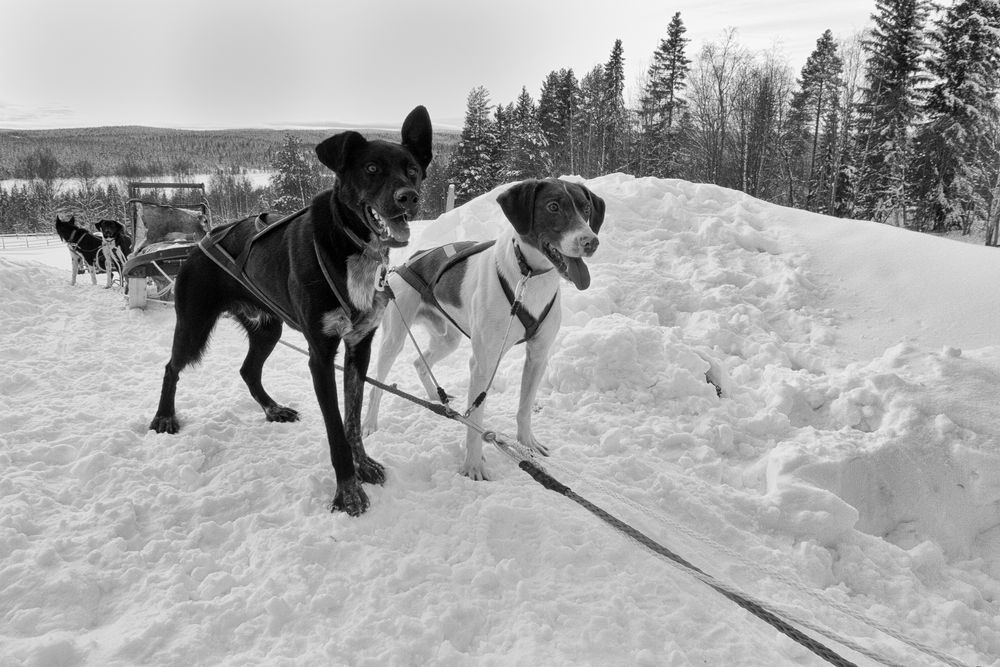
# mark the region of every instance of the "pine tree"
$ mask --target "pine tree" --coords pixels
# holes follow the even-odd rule
[[[929,0],[876,0],[877,13],[872,17],[875,25],[870,38],[862,43],[869,56],[866,68],[866,85],[859,111],[857,146],[859,171],[857,183],[863,187],[859,194],[859,203],[864,214],[883,223],[894,217],[906,225],[906,177],[912,151],[910,133],[921,107],[921,85],[925,78],[921,65],[922,54],[925,49],[924,26],[929,13]]]
[[[830,182],[821,183],[820,178],[823,173],[829,178],[832,173],[832,166],[821,164],[823,157],[830,161],[837,152],[828,147],[826,152],[821,151],[821,145],[824,141],[822,130],[824,118],[836,104],[842,82],[840,76],[844,65],[837,53],[837,47],[830,30],[826,30],[816,43],[816,47],[807,60],[801,72],[798,89],[792,96],[789,124],[792,135],[790,139],[793,163],[801,169],[798,175],[806,188],[805,207],[809,210],[818,210],[816,203],[818,189],[829,191],[831,187]]]
[[[640,102],[644,153],[643,162],[647,167],[649,174],[661,177],[672,177],[678,169],[673,155],[676,150],[678,121],[685,103],[681,95],[684,88],[690,62],[685,53],[685,48],[689,40],[683,36],[686,30],[679,11],[672,18],[668,28],[666,39],[661,40],[649,69],[645,89]]]
[[[538,118],[540,127],[548,143],[554,173],[563,174],[573,174],[577,171],[574,139],[576,122],[579,115],[580,96],[578,83],[572,69],[550,72],[543,83],[538,106]]]
[[[461,203],[487,192],[496,184],[497,179],[495,165],[498,144],[495,124],[490,117],[491,106],[488,92],[485,87],[480,86],[473,89],[468,95],[466,114],[460,140],[451,163],[451,178],[456,184],[456,199]]]
[[[307,152],[299,138],[289,133],[285,135],[283,144],[279,150],[272,165],[275,172],[271,179],[271,186],[274,191],[275,197],[273,204],[278,211],[289,212],[305,207],[319,188],[315,169],[306,156]]]
[[[938,233],[957,227],[967,234],[973,222],[987,218],[989,208],[987,198],[991,184],[990,174],[983,168],[995,157],[987,154],[989,133],[997,116],[997,95],[1000,89],[1000,3],[996,0],[959,0],[946,13],[931,38],[937,50],[928,67],[936,82],[928,95],[925,110],[927,121],[919,130],[915,142],[915,155],[911,173],[914,200],[917,204],[922,228]]]
[[[537,177],[547,177],[551,175],[552,162],[548,152],[548,143],[538,121],[536,105],[524,86],[511,115],[511,140],[507,160],[502,169],[503,180],[508,181]]]
[[[505,106],[498,104],[495,109],[494,116],[494,142],[490,160],[493,169],[495,183],[505,180],[502,172],[505,165],[509,162],[513,144],[513,123],[514,109],[512,103]]]
[[[599,168],[601,173],[620,170],[624,168],[627,159],[628,133],[628,118],[624,98],[624,62],[622,42],[619,38],[614,44],[608,62],[604,65],[602,99],[604,109],[605,123],[602,127],[601,158]]]
[[[606,121],[604,99],[604,68],[598,65],[582,78],[580,84],[580,121],[577,125],[577,138],[579,174],[587,178],[601,174],[601,151]]]
[[[843,152],[840,131],[841,124],[839,99],[835,97],[831,102],[829,109],[824,115],[822,136],[817,145],[816,169],[814,178],[810,180],[812,197],[807,202],[808,209],[834,216],[837,205],[838,195],[837,189]]]

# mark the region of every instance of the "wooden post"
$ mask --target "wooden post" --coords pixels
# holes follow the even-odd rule
[[[446,201],[446,205],[445,212],[451,211],[455,205],[455,186],[452,182],[448,187]]]

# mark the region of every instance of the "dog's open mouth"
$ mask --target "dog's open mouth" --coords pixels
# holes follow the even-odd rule
[[[565,255],[549,242],[543,242],[542,247],[543,252],[559,273],[565,278],[571,282],[580,290],[584,290],[589,287],[591,280],[589,270],[582,258]]]
[[[363,208],[367,223],[374,233],[384,242],[391,246],[405,246],[408,242],[410,234],[409,217],[404,213],[391,218],[384,216],[371,206],[366,204]]]

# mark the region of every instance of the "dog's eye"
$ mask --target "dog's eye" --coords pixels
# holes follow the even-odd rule
[[[547,204],[546,207],[547,210],[554,213],[559,211],[560,210],[559,206],[557,202],[552,201]]]
[[[419,171],[417,167],[411,165],[408,169],[407,172],[410,178],[415,178],[419,175]]]
[[[379,168],[376,164],[372,163],[368,163],[365,168],[368,174],[376,174],[379,172]]]

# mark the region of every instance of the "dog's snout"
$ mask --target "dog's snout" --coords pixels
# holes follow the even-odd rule
[[[400,188],[394,192],[394,198],[397,204],[403,208],[409,210],[415,209],[419,204],[419,194],[417,190],[413,188]]]
[[[591,237],[586,237],[581,240],[581,248],[584,254],[589,257],[595,252],[599,244],[599,240],[597,236],[589,236]]]

